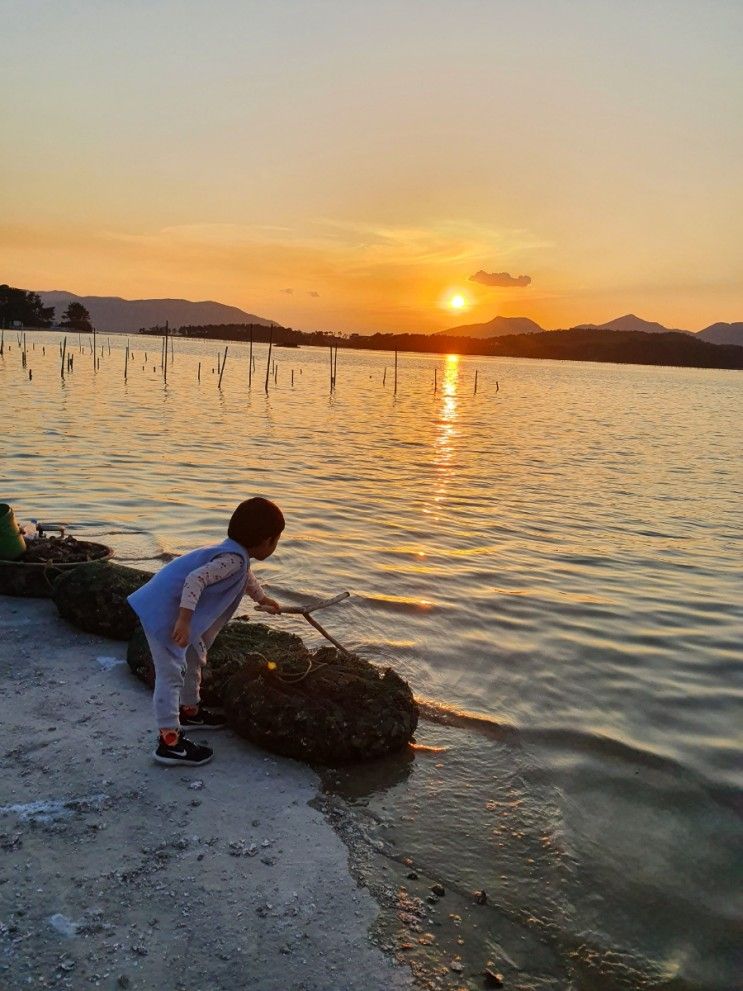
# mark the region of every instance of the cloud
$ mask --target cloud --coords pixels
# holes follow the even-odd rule
[[[283,289],[279,291],[284,294],[291,295],[295,292],[292,288],[285,288],[287,289]]]
[[[314,298],[319,298],[320,294],[316,291],[308,291],[308,295]]]
[[[479,270],[476,274],[470,276],[469,281],[473,281],[487,286],[496,287],[511,287],[515,286],[522,287],[528,286],[532,281],[530,276],[526,275],[522,275],[515,277],[506,272],[498,273],[488,273],[483,270]]]

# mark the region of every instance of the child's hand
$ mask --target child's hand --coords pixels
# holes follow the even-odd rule
[[[187,647],[190,641],[191,635],[191,621],[190,616],[179,615],[173,628],[171,635],[172,640],[181,647]]]
[[[259,603],[266,611],[272,614],[280,614],[281,610],[280,604],[276,601],[269,597],[265,597]]]

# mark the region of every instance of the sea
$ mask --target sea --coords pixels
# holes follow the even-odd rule
[[[422,707],[415,748],[393,759],[333,772],[325,783],[362,818],[393,886],[425,906],[414,930],[392,914],[386,932],[399,928],[399,948],[441,988],[481,988],[486,964],[512,989],[724,991],[742,987],[743,767],[741,756],[743,721],[743,379],[737,371],[401,353],[338,349],[333,385],[330,349],[273,347],[221,342],[171,339],[165,382],[160,337],[110,335],[80,335],[61,332],[6,332],[0,364],[0,407],[3,419],[1,500],[12,504],[18,519],[62,523],[76,536],[110,542],[120,562],[155,570],[175,555],[221,539],[234,506],[255,494],[279,503],[288,523],[276,555],[254,569],[271,596],[291,605],[350,591],[349,599],[323,612],[322,624],[347,648],[406,677]],[[319,635],[295,615],[268,620],[319,646]]]

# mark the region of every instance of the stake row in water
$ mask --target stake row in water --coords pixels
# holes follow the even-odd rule
[[[161,358],[161,369],[164,381],[167,385],[168,368],[174,363],[174,349],[173,338],[167,321],[162,335]],[[269,339],[265,384],[265,391],[268,392],[271,374],[275,384],[278,384],[278,364],[273,357],[273,327]],[[58,343],[61,362],[60,371],[61,377],[65,379],[65,372],[73,370],[73,356],[69,353],[66,336]],[[330,390],[334,392],[337,382],[338,345],[329,345],[330,367]],[[217,352],[218,389],[221,389],[229,348],[225,346],[224,353]],[[102,358],[106,349],[102,346],[98,357],[95,328],[91,334],[94,342],[91,348],[94,371],[100,370]],[[25,332],[16,335],[20,351],[22,368],[28,369],[28,352]],[[253,332],[251,328],[249,342],[248,385],[252,387],[252,379],[256,364],[253,352]],[[128,337],[125,352],[124,380],[128,381],[128,364],[135,358]],[[393,378],[393,394],[397,395],[398,385],[399,353],[394,351]],[[479,392],[479,369],[475,369],[474,375],[473,396]],[[436,395],[439,389],[438,368],[434,367],[433,391]],[[5,355],[4,329],[0,328],[0,358]],[[387,366],[383,367],[382,385],[386,386]],[[201,360],[197,366],[197,382],[201,380]],[[145,351],[142,370],[146,370],[148,357]],[[495,394],[500,391],[499,381],[495,381]],[[294,386],[294,368],[291,372],[291,385]],[[110,338],[107,338],[108,353],[111,354]],[[42,346],[41,351],[44,356],[47,350]],[[35,341],[31,348],[35,351]],[[29,379],[33,377],[30,372]]]

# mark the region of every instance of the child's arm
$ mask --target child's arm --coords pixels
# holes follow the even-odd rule
[[[279,603],[267,596],[253,573],[249,569],[247,577],[245,592],[257,603],[264,606],[273,613],[281,612]]]
[[[190,643],[191,635],[191,620],[197,604],[203,591],[206,587],[231,576],[242,567],[242,560],[239,555],[227,553],[218,556],[201,567],[194,570],[185,578],[178,617],[171,633],[172,640],[180,646],[185,647]]]

